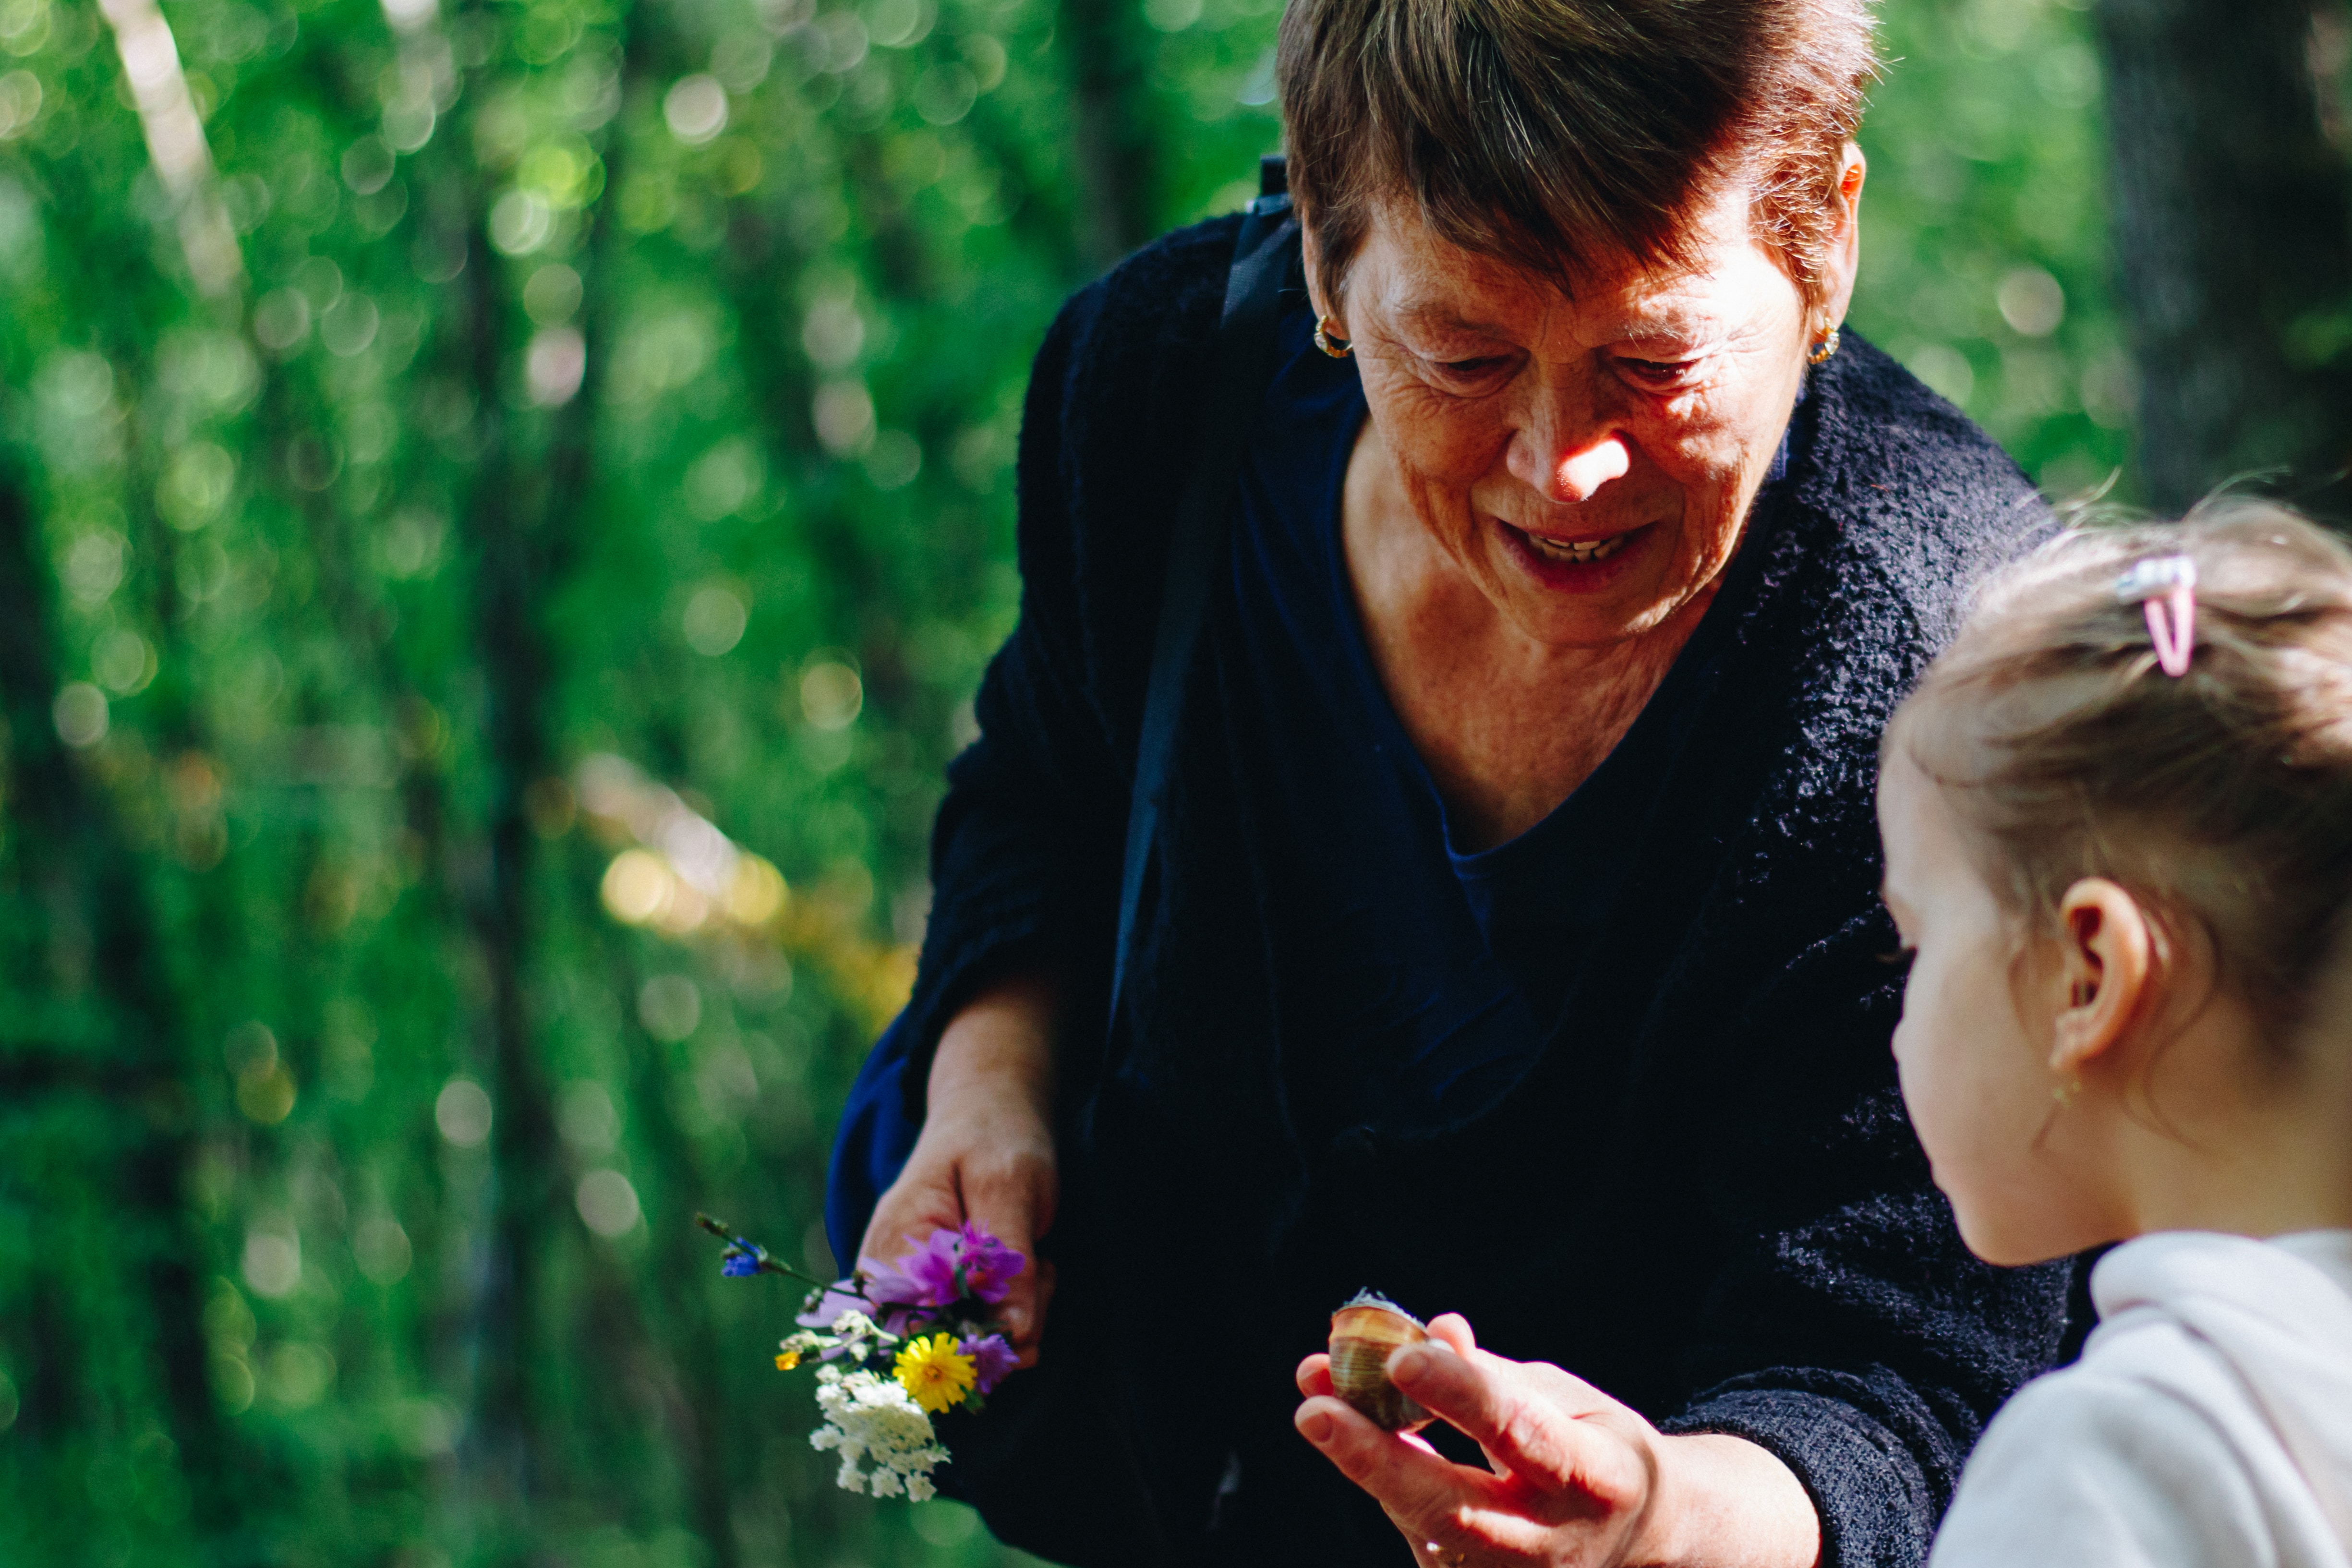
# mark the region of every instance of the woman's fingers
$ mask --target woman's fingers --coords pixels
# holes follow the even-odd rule
[[[1477,1350],[1474,1332],[1466,1318],[1458,1313],[1445,1313],[1436,1317],[1428,1324],[1427,1331],[1431,1338],[1445,1343],[1457,1353],[1466,1356]]]
[[[1033,1363],[1054,1280],[1038,1256],[1037,1243],[1051,1225],[1058,1196],[1057,1173],[1050,1134],[1033,1116],[982,1102],[957,1107],[929,1121],[898,1179],[880,1198],[861,1246],[860,1256],[889,1264],[920,1245],[936,1230],[974,1222],[1030,1260],[996,1309],[996,1319],[1025,1366]]]
[[[1350,1479],[1378,1499],[1398,1521],[1426,1521],[1433,1527],[1442,1520],[1450,1520],[1465,1503],[1486,1500],[1474,1491],[1494,1479],[1449,1462],[1424,1444],[1385,1432],[1340,1400],[1328,1395],[1308,1398],[1295,1415],[1297,1428]]]
[[[1439,1562],[1494,1563],[1531,1555],[1543,1547],[1543,1528],[1526,1518],[1505,1479],[1448,1461],[1415,1436],[1386,1433],[1336,1398],[1315,1397],[1302,1405],[1296,1418],[1298,1430],[1353,1481],[1376,1499],[1409,1542],[1436,1545]]]
[[[959,1226],[965,1216],[951,1171],[931,1163],[910,1161],[895,1184],[882,1194],[858,1248],[858,1257],[892,1261],[929,1237],[935,1229]],[[845,1276],[855,1267],[856,1259],[837,1259],[836,1265]]]
[[[1662,1459],[1657,1434],[1639,1415],[1555,1365],[1513,1362],[1479,1350],[1466,1321],[1449,1313],[1429,1325],[1429,1341],[1391,1352],[1386,1369],[1400,1391],[1481,1445],[1492,1471],[1450,1463],[1417,1437],[1388,1434],[1327,1393],[1329,1385],[1328,1357],[1310,1356],[1300,1365],[1297,1382],[1307,1397],[1296,1416],[1299,1431],[1347,1476],[1380,1501],[1423,1563],[1448,1568],[1500,1568],[1506,1564],[1615,1562],[1634,1543],[1654,1493]]]
[[[1029,1266],[1014,1277],[996,1315],[1009,1340],[1025,1359],[1033,1354],[1041,1332],[1045,1290],[1037,1241],[1050,1225],[1057,1194],[1056,1173],[1049,1151],[996,1147],[964,1160],[959,1171],[965,1215],[1029,1259]]]
[[[1501,1468],[1543,1486],[1579,1482],[1587,1475],[1595,1446],[1622,1447],[1620,1438],[1586,1426],[1579,1417],[1613,1407],[1603,1395],[1556,1368],[1511,1362],[1483,1352],[1455,1353],[1447,1339],[1436,1344],[1410,1346],[1392,1353],[1388,1365],[1392,1382],[1410,1397],[1475,1440]]]

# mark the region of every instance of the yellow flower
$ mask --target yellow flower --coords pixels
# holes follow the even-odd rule
[[[940,1413],[962,1402],[975,1384],[974,1359],[959,1352],[956,1337],[943,1331],[927,1340],[919,1337],[909,1342],[896,1358],[896,1378],[919,1406],[929,1413]]]
[[[788,1372],[796,1368],[800,1361],[800,1353],[796,1351],[786,1351],[775,1356],[775,1363],[778,1370]]]

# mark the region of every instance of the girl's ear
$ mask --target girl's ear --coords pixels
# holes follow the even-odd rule
[[[2065,992],[2053,1032],[2051,1068],[2069,1079],[2109,1051],[2138,1014],[2149,984],[2154,948],[2153,933],[2145,912],[2128,891],[2105,878],[2087,878],[2074,883],[2063,896],[2057,911],[2062,950],[2058,978]]]

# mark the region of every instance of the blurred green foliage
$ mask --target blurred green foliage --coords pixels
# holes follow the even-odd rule
[[[1895,0],[1881,6],[1886,70],[1861,137],[1871,163],[1864,204],[1863,265],[1851,318],[1856,326],[1982,424],[2054,498],[2072,498],[2105,485],[2126,467],[2139,392],[2112,291],[2100,60],[2084,0]],[[2126,500],[2136,492],[2126,478],[2110,494]]]
[[[957,1505],[877,1503],[834,1489],[805,1384],[768,1365],[793,1301],[772,1280],[721,1281],[697,1207],[826,1268],[816,1216],[832,1115],[867,1043],[901,994],[924,915],[928,824],[984,660],[1014,616],[1010,468],[1027,359],[1059,299],[1097,268],[1106,205],[1160,227],[1239,205],[1272,142],[1272,0],[1144,0],[1139,8],[979,0],[0,0],[0,1498],[8,1561],[36,1563],[974,1564],[1009,1560]],[[1885,11],[1892,67],[1870,123],[1865,274],[1854,320],[1982,419],[2053,489],[2095,483],[2124,458],[2131,375],[2105,294],[2097,69],[2080,15],[2038,0],[1898,0]],[[1127,75],[1114,107],[1150,154],[1112,191],[1080,166],[1069,108],[1081,37]]]

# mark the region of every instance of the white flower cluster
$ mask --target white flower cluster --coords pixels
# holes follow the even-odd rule
[[[937,1441],[929,1417],[897,1381],[863,1370],[846,1373],[828,1364],[818,1369],[817,1401],[827,1421],[811,1436],[812,1446],[820,1450],[839,1449],[843,1461],[837,1483],[844,1489],[884,1497],[904,1493],[915,1500],[926,1500],[935,1495],[929,1471],[949,1456]]]
[[[839,1314],[827,1332],[804,1330],[780,1341],[780,1349],[801,1358],[823,1352],[830,1360],[837,1352],[846,1352],[852,1360],[863,1360],[878,1351],[886,1354],[901,1342],[901,1337],[881,1328],[864,1313],[851,1309]]]

